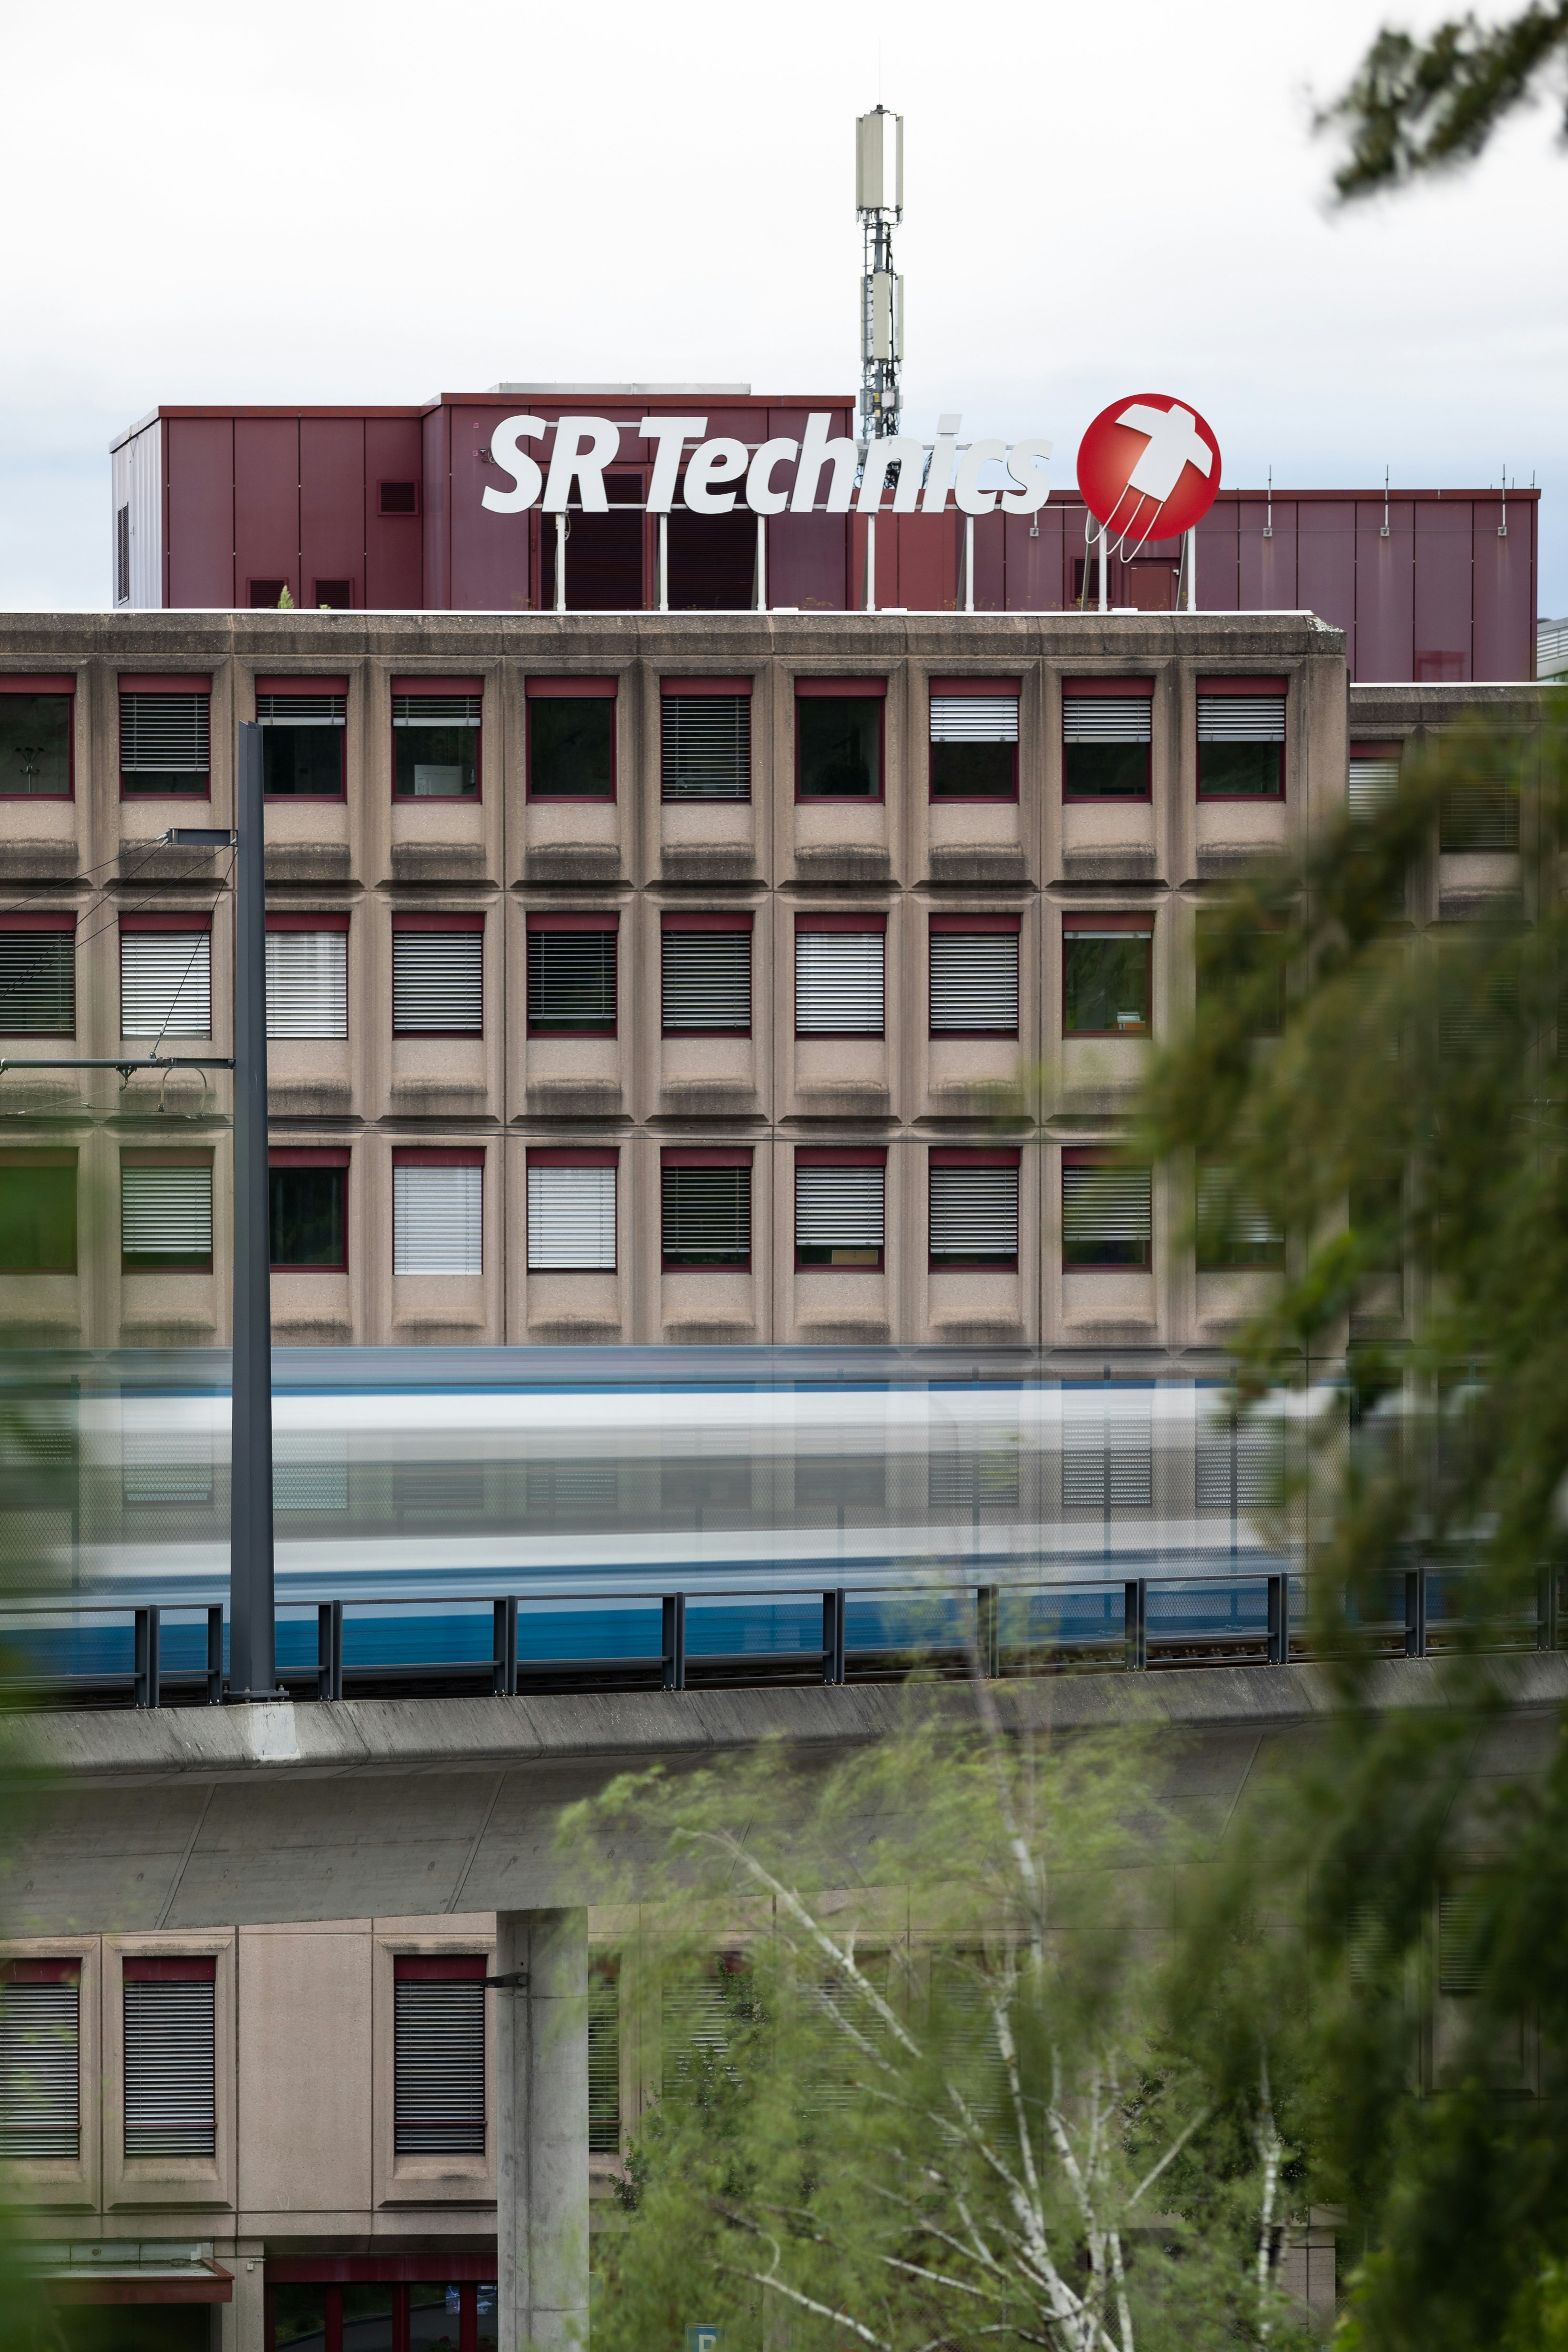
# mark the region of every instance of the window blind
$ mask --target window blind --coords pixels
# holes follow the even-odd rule
[[[394,1165],[394,1274],[478,1275],[482,1272],[482,1167],[477,1164]]]
[[[76,939],[74,930],[0,929],[0,1034],[75,1034]]]
[[[1237,1190],[1232,1169],[1208,1163],[1198,1170],[1197,1201],[1198,1263],[1218,1267],[1276,1264],[1282,1261],[1283,1237],[1256,1199]]]
[[[1152,1174],[1150,1169],[1068,1163],[1062,1169],[1062,1208],[1064,1253],[1068,1264],[1147,1265],[1152,1238]]]
[[[932,1261],[981,1259],[1016,1262],[1018,1250],[1018,1171],[1017,1166],[934,1164],[930,1169],[930,1255]]]
[[[1438,1992],[1448,1996],[1479,1994],[1486,1983],[1483,1958],[1476,1945],[1486,1916],[1482,1891],[1479,1885],[1460,1883],[1439,1891],[1437,1934]]]
[[[620,2146],[619,1972],[611,1965],[597,1962],[590,1971],[588,2018],[588,2094],[590,2153],[618,2154]]]
[[[689,800],[749,801],[751,794],[751,697],[736,695],[666,695],[662,700],[661,768],[663,798],[667,801]]]
[[[213,1499],[214,1474],[211,1440],[207,1433],[169,1430],[153,1433],[128,1431],[122,1440],[121,1470],[123,1501],[129,1506],[163,1503],[205,1504]]]
[[[211,1034],[211,931],[121,931],[121,1037],[209,1037]]]
[[[662,1237],[664,1260],[673,1265],[742,1265],[750,1261],[752,1167],[746,1166],[667,1166],[662,1170]]]
[[[931,1454],[928,1461],[928,1506],[932,1512],[942,1517],[971,1516],[976,1507],[1016,1508],[1019,1502],[1020,1469],[1017,1451],[1009,1449],[981,1451],[970,1448]]]
[[[1145,1400],[1111,1393],[1082,1412],[1070,1411],[1064,1421],[1061,1463],[1063,1508],[1094,1511],[1146,1510],[1152,1507],[1152,1448],[1151,1412]]]
[[[1146,696],[1068,696],[1063,700],[1063,740],[1065,743],[1100,743],[1149,744],[1152,740],[1152,698]]]
[[[1401,761],[1395,757],[1352,759],[1349,763],[1348,797],[1351,816],[1366,821],[1397,799]]]
[[[267,1033],[269,1039],[342,1039],[347,1036],[347,934],[342,931],[268,931],[265,938]]]
[[[212,2158],[216,2153],[216,1970],[214,1961],[128,1960],[124,1964],[123,2003],[124,2121],[122,2147],[127,2158]]]
[[[698,2095],[721,2074],[738,2082],[738,2074],[729,2058],[733,2026],[749,2016],[746,1979],[727,1973],[681,1984],[666,1984],[661,1994],[661,2095],[666,2098]]]
[[[1019,1022],[1019,937],[1017,932],[931,932],[930,939],[931,1033],[984,1033],[1016,1034]]]
[[[1450,786],[1442,793],[1439,820],[1439,847],[1447,852],[1517,850],[1519,844],[1519,798],[1516,791],[1507,782],[1484,781]]]
[[[572,1166],[531,1161],[528,1170],[528,1264],[530,1271],[615,1269],[616,1261],[616,1166]]]
[[[482,697],[479,695],[394,695],[393,699],[393,724],[395,728],[465,727],[478,729],[481,723]]]
[[[807,930],[797,929],[795,942],[795,1026],[797,1034],[883,1034],[885,1023],[884,996],[885,936],[881,931]]]
[[[1019,697],[931,695],[930,704],[931,742],[1017,743]]]
[[[448,1975],[406,1973],[395,1959],[394,2137],[396,2155],[484,2154],[486,2131],[485,2024],[483,1972]]]
[[[1196,1509],[1202,1514],[1219,1514],[1228,1517],[1239,1510],[1266,1507],[1279,1496],[1279,1452],[1275,1435],[1269,1431],[1243,1426],[1235,1430],[1200,1435],[1195,1450],[1194,1482]]]
[[[212,1165],[132,1164],[121,1166],[121,1246],[124,1258],[207,1258],[213,1246]]]
[[[346,695],[337,693],[316,694],[258,694],[257,698],[257,722],[263,726],[342,728],[346,725]]]
[[[483,931],[477,929],[434,930],[395,929],[393,938],[393,1024],[395,1034],[480,1034],[483,1027]]]
[[[821,1262],[854,1264],[880,1254],[885,1243],[885,1168],[879,1166],[826,1165],[806,1163],[795,1168],[795,1237],[797,1251],[825,1254]]]
[[[1197,735],[1200,742],[1284,743],[1286,698],[1282,695],[1198,695]]]
[[[210,702],[207,691],[185,693],[132,692],[120,694],[121,767],[122,773],[164,773],[205,774],[210,767]]]
[[[662,935],[662,1025],[666,1032],[692,1031],[750,1032],[752,1018],[752,936],[750,930],[665,930]]]
[[[0,2158],[74,2161],[79,2158],[79,1963],[14,1962],[0,1979]]]
[[[530,929],[527,943],[528,1021],[533,1029],[550,1031],[614,1031],[616,1021],[617,934],[614,927],[596,930]]]

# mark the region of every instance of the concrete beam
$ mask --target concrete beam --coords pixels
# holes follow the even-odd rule
[[[497,1974],[523,1979],[502,1992],[498,2007],[496,2086],[498,2104],[497,2242],[500,2346],[538,2352],[566,2352],[587,2344],[589,2289],[588,2004],[588,1913],[579,1907],[497,1914]]]

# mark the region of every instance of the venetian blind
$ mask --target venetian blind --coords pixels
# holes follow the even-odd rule
[[[580,1167],[533,1162],[528,1168],[528,1264],[530,1271],[615,1269],[616,1261],[616,1171],[614,1165]]]
[[[482,2153],[486,2138],[484,1984],[479,1975],[447,1978],[395,1976],[394,2120],[395,2152],[399,2155]]]
[[[752,1019],[752,938],[750,930],[669,930],[662,934],[662,1025],[666,1031],[749,1032]]]
[[[452,930],[395,929],[393,937],[393,1024],[395,1034],[479,1034],[483,1026],[483,932],[477,929]]]
[[[1019,1021],[1019,938],[1017,932],[931,932],[930,939],[931,1033],[970,1033],[1016,1034]]]
[[[937,1164],[930,1169],[930,1254],[932,1259],[959,1258],[1016,1259],[1018,1248],[1018,1169],[1015,1166]]]
[[[188,931],[122,931],[121,937],[121,1037],[209,1037],[211,1034],[211,932],[204,929]]]
[[[883,1034],[885,940],[883,932],[797,930],[795,941],[795,1024],[797,1034]]]
[[[76,942],[74,931],[0,930],[0,1034],[74,1034]]]
[[[438,1164],[394,1166],[394,1274],[479,1275],[482,1270],[482,1168],[478,1164]]]
[[[347,1036],[347,934],[340,930],[313,931],[268,931],[265,941],[266,967],[267,1033],[269,1039],[342,1039]]]
[[[751,794],[751,697],[736,695],[673,695],[663,698],[661,716],[661,760],[662,794],[665,801],[689,800],[749,801]]]

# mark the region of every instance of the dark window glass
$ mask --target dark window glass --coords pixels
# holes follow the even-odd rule
[[[802,696],[796,699],[799,796],[878,798],[881,790],[880,763],[883,702],[880,698]]]
[[[68,2348],[67,2352],[207,2352],[211,2340],[208,2305],[123,2305],[74,2306],[51,2313],[52,2341]]]
[[[668,1266],[747,1266],[751,1261],[751,1167],[666,1167],[662,1172],[663,1257]]]
[[[339,2291],[342,2297],[342,2342],[344,2352],[394,2352],[394,2289],[389,2284],[344,2284]]]
[[[307,726],[297,728],[269,725],[263,729],[264,791],[269,796],[289,795],[342,798],[344,791],[343,772],[344,730],[339,727]]]
[[[1149,937],[1133,934],[1089,935],[1068,933],[1064,940],[1064,1027],[1066,1034],[1146,1034],[1150,1024],[1151,943]]]
[[[931,746],[931,791],[933,798],[978,799],[1012,799],[1016,793],[1016,745],[1009,742],[937,742]]]
[[[384,515],[415,515],[419,511],[418,485],[416,481],[384,481],[379,484],[379,511]]]
[[[479,730],[467,726],[405,726],[394,728],[395,795],[414,797],[458,797],[477,794]]]
[[[550,1032],[614,1032],[616,1019],[616,932],[606,929],[601,931],[531,930],[528,936],[528,1018],[531,1030]]]
[[[0,1268],[6,1272],[52,1271],[75,1273],[77,1259],[76,1205],[76,1170],[70,1166],[21,1166],[0,1167]]]
[[[1279,797],[1282,793],[1284,745],[1279,742],[1198,742],[1198,790],[1200,796],[1241,796]]]
[[[668,530],[668,589],[671,610],[749,610],[755,600],[756,519],[742,506],[726,516],[707,516],[679,507],[669,514]],[[572,550],[568,549],[568,584],[570,590]]]
[[[456,2284],[414,2284],[409,2289],[409,2352],[460,2352],[462,2287]],[[350,2350],[345,2337],[345,2352]]]
[[[498,2337],[498,2293],[496,2282],[479,2283],[477,2297],[478,2326],[477,2352],[497,2352]]]
[[[543,697],[530,698],[528,705],[529,789],[533,797],[613,798],[615,699],[609,697]]]
[[[44,695],[0,695],[0,794],[68,795],[70,789],[70,730],[73,698],[64,694]]]
[[[269,1169],[270,1258],[275,1267],[341,1267],[344,1262],[344,1213],[346,1170],[341,1167],[285,1166]]]
[[[353,583],[351,580],[342,579],[329,580],[318,579],[315,583],[315,602],[317,606],[333,609],[351,609],[353,604]]]
[[[1064,742],[1063,751],[1064,794],[1069,798],[1142,798],[1149,795],[1150,745],[1145,742]]]
[[[643,477],[639,474],[608,473],[604,479],[609,512],[599,514],[584,513],[574,496],[566,518],[565,608],[575,611],[628,611],[644,607],[644,552]],[[553,609],[556,600],[555,563],[557,541],[553,517],[544,517],[541,536],[542,608]]]
[[[328,2286],[315,2284],[280,2284],[273,2289],[273,2352],[325,2352]]]
[[[252,609],[276,608],[280,606],[289,583],[281,579],[252,580],[249,584],[249,604]]]

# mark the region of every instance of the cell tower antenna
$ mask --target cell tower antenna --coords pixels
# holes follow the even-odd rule
[[[892,229],[902,215],[902,118],[879,105],[856,121],[857,211],[862,227],[864,256],[861,298],[862,389],[860,398],[861,436],[865,441],[893,436],[899,431],[903,339],[903,280],[893,269]]]

